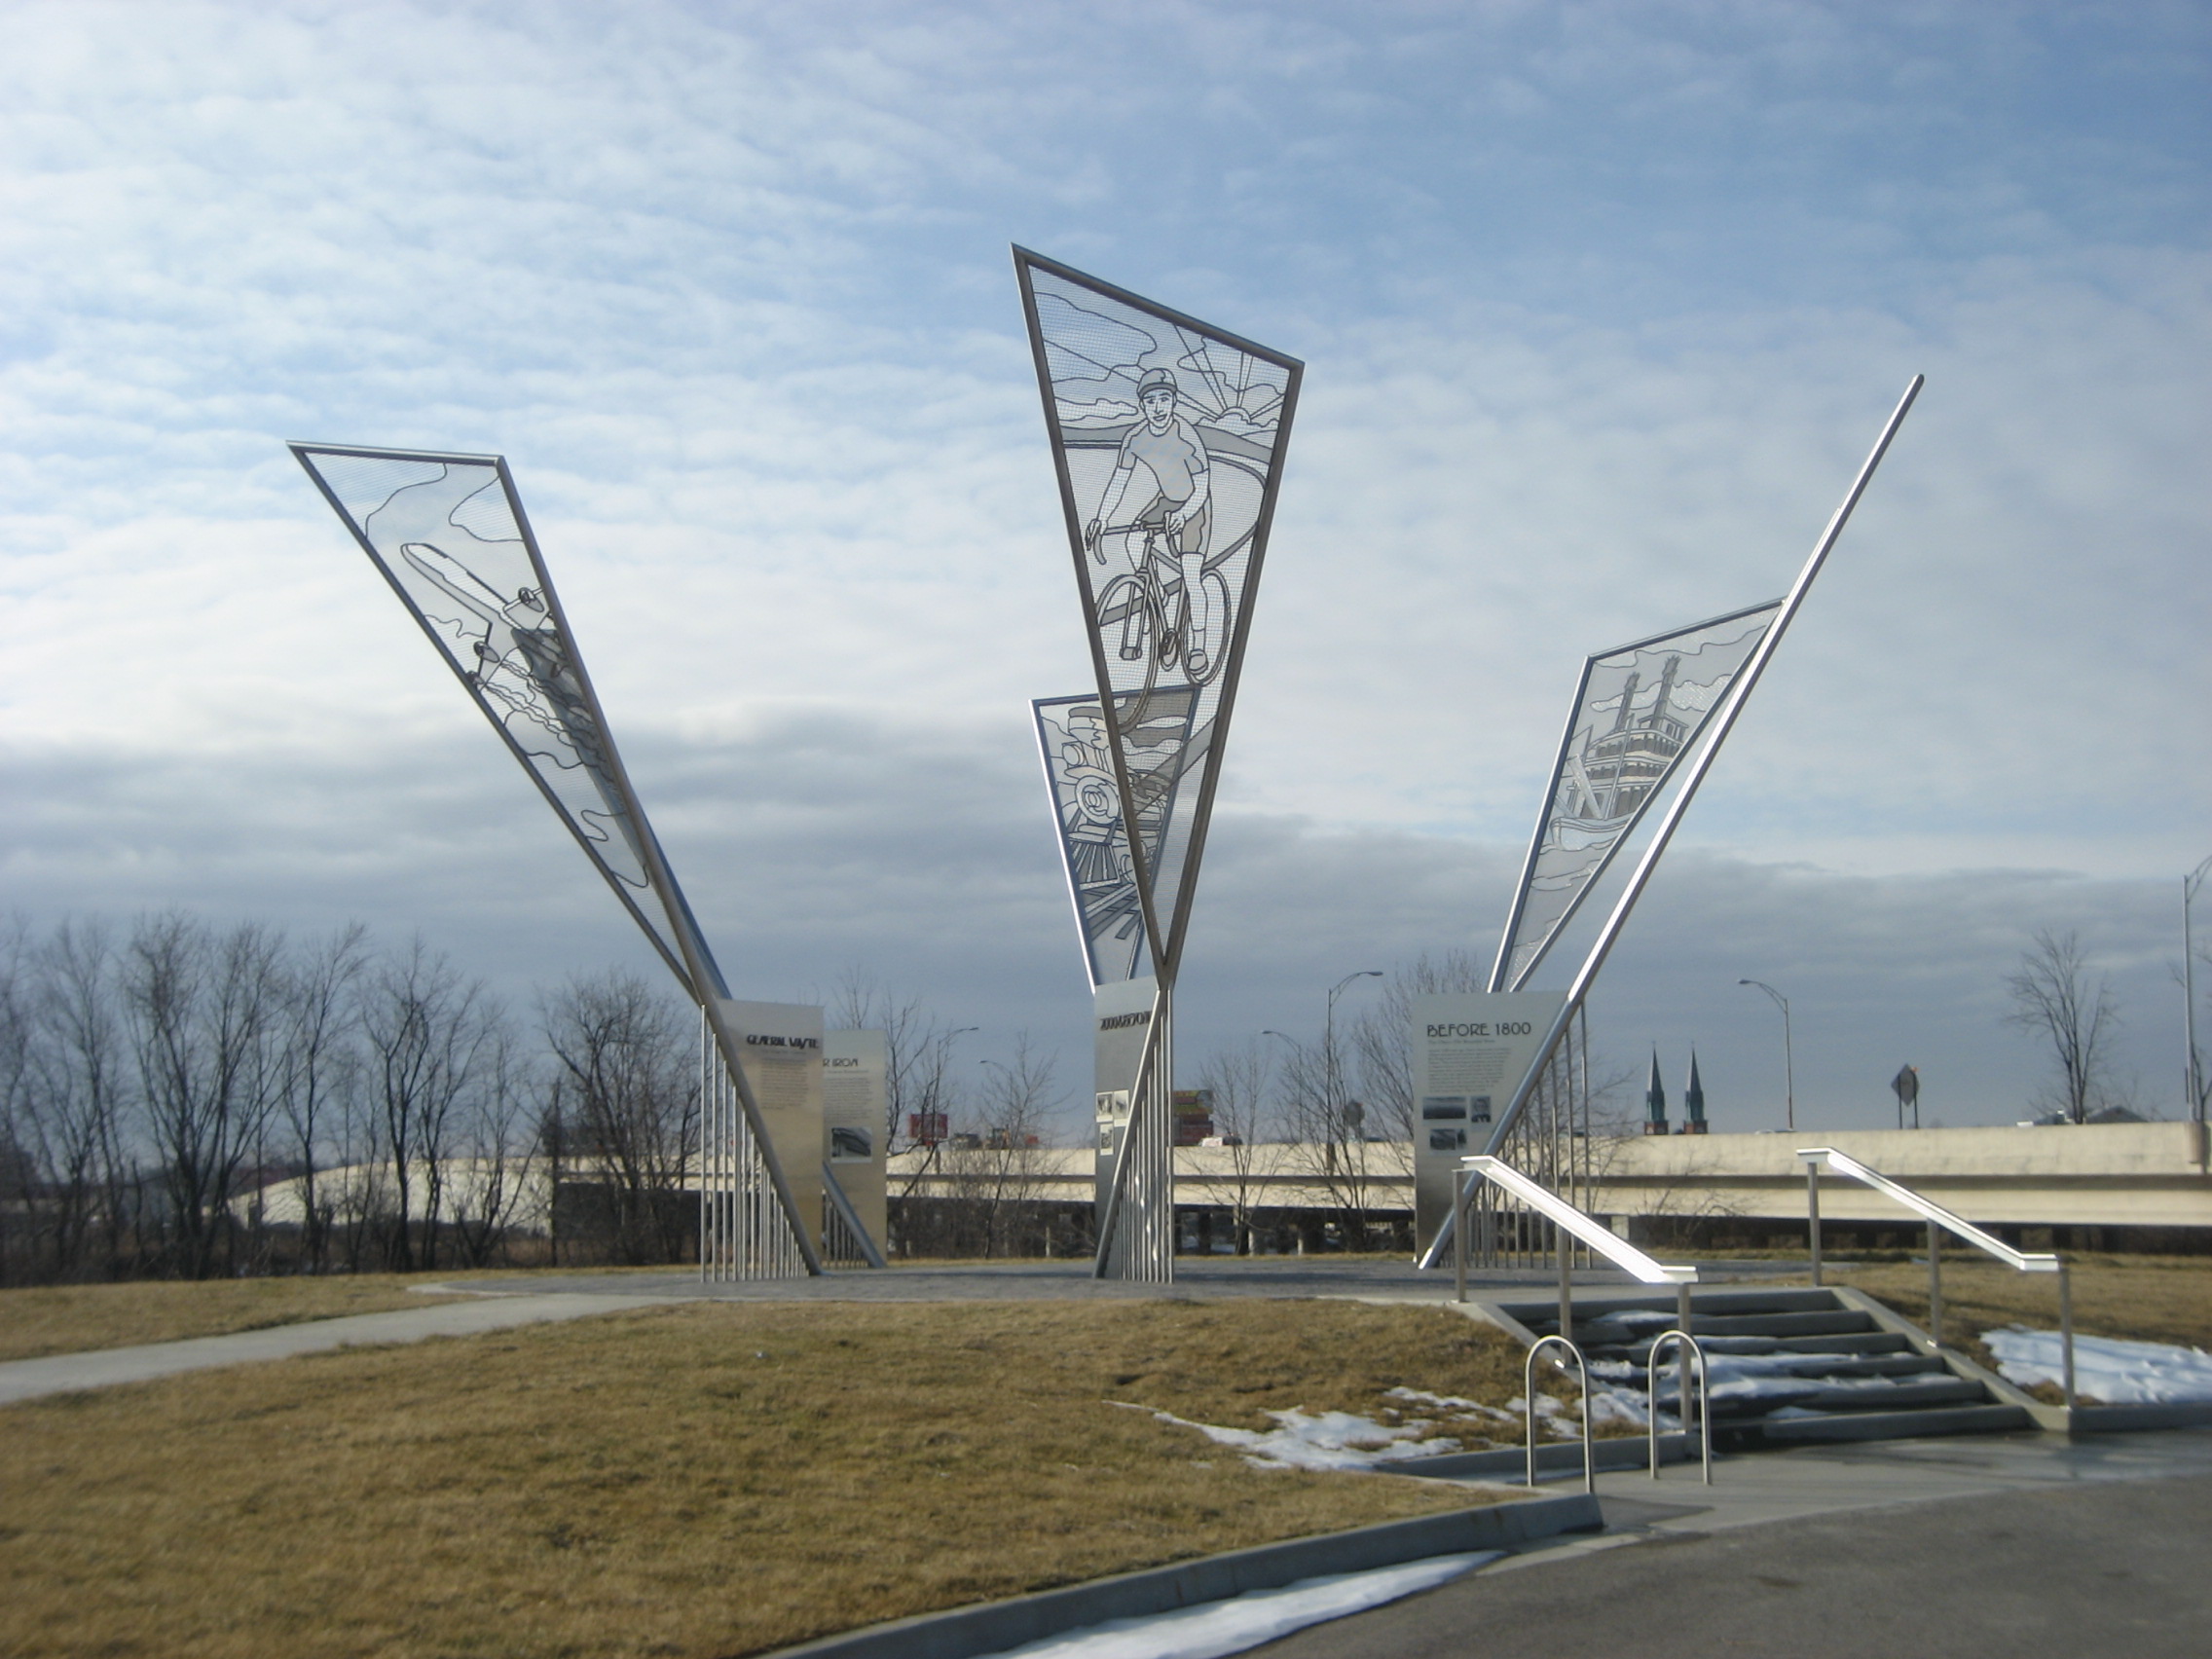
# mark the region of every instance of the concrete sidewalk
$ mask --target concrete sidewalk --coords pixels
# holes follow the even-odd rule
[[[186,1372],[231,1366],[350,1346],[408,1343],[434,1337],[462,1337],[532,1324],[566,1320],[670,1304],[680,1297],[632,1293],[617,1295],[496,1295],[431,1303],[422,1308],[304,1322],[220,1336],[0,1363],[0,1406],[51,1394],[147,1381]]]
[[[1599,1478],[1607,1533],[1532,1548],[1419,1597],[1254,1648],[1255,1659],[1456,1659],[1477,1649],[1492,1659],[1573,1659],[1628,1653],[1677,1659],[1743,1652],[1773,1659],[1840,1659],[1938,1648],[1961,1659],[2080,1659],[2081,1654],[2194,1655],[2202,1651],[2212,1596],[2202,1569],[2202,1540],[2212,1530],[2212,1430],[2176,1430],[2068,1443],[2055,1437],[1991,1436],[1806,1448],[1726,1459],[1712,1490],[1698,1485],[1693,1465],[1673,1465],[1659,1484],[1638,1474]]]

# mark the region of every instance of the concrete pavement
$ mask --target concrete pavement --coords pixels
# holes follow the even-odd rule
[[[1600,1477],[1607,1533],[1529,1550],[1418,1598],[1310,1630],[1252,1651],[1275,1659],[1565,1659],[1632,1653],[1665,1659],[1746,1653],[1768,1659],[1850,1659],[1939,1649],[1954,1659],[2068,1659],[2201,1654],[2212,1629],[2212,1576],[2205,1572],[2204,1540],[2212,1534],[2212,1431],[2184,1430],[2068,1441],[2028,1434],[1824,1446],[1723,1459],[1712,1490],[1698,1484],[1693,1465],[1672,1465],[1658,1484],[1640,1474]]]
[[[620,1295],[567,1294],[481,1296],[427,1304],[424,1308],[325,1319],[219,1336],[0,1363],[0,1406],[46,1395],[152,1380],[172,1375],[351,1346],[413,1342],[434,1337],[462,1337],[523,1325],[563,1320],[663,1305],[676,1298],[628,1292]]]

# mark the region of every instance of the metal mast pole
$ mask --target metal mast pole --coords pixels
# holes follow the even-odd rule
[[[1926,377],[1915,374],[1754,653],[1732,683],[1714,729],[1656,830],[1547,1032],[1535,1061],[1493,1128],[1484,1151],[1497,1157],[1525,1109],[1541,1071],[1600,970],[1709,769],[1855,508],[1921,389]]]

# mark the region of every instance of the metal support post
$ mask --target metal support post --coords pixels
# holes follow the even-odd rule
[[[1928,1247],[1930,1281],[1930,1329],[1932,1337],[1938,1347],[1942,1345],[1942,1313],[1940,1269],[1940,1233],[1936,1224],[1931,1220],[1928,1225]]]
[[[1473,1173],[1463,1169],[1455,1171],[1454,1239],[1456,1301],[1463,1305],[1466,1300],[1467,1258],[1466,1235],[1468,1199],[1473,1183]]]
[[[1817,1161],[1807,1161],[1807,1178],[1811,1285],[1821,1287],[1823,1283],[1822,1229],[1820,1210],[1820,1166]]]
[[[2062,1384],[2065,1408],[2071,1413],[2074,1407],[2076,1390],[2075,1355],[2069,1270],[2061,1257],[2058,1268],[2059,1311],[2062,1345]]]
[[[1559,1276],[1559,1327],[1562,1334],[1572,1340],[1573,1334],[1572,1313],[1572,1238],[1566,1229],[1555,1224],[1553,1230],[1557,1246]]]
[[[1678,1344],[1677,1369],[1677,1400],[1681,1408],[1682,1430],[1687,1433],[1687,1405],[1690,1377],[1690,1343]],[[1692,1327],[1692,1299],[1690,1286],[1686,1282],[1677,1286],[1677,1327],[1694,1342]],[[1704,1410],[1706,1433],[1710,1439],[1710,1378],[1703,1374],[1702,1352],[1699,1357],[1701,1384],[1708,1389]]]

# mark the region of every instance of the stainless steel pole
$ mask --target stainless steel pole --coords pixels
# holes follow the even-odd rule
[[[2060,1322],[2062,1343],[2062,1386],[2065,1405],[2070,1414],[2073,1409],[2076,1391],[2075,1354],[2069,1269],[2062,1257],[2058,1267]]]
[[[1454,1237],[1456,1301],[1463,1305],[1466,1300],[1467,1254],[1466,1241],[1466,1214],[1469,1192],[1472,1185],[1472,1172],[1460,1169],[1455,1171]]]
[[[2189,1092],[2189,1109],[2192,1120],[2201,1124],[2205,1120],[2204,1091],[2200,1057],[2194,1030],[2194,950],[2192,927],[2192,900],[2212,866],[2212,859],[2208,859],[2184,878],[2183,908],[2185,1013],[2185,1077]]]
[[[1823,1284],[1822,1231],[1819,1191],[1820,1166],[1817,1161],[1807,1161],[1807,1178],[1811,1280],[1812,1286],[1819,1287]]]
[[[1557,1248],[1559,1278],[1559,1320],[1561,1333],[1571,1342],[1573,1338],[1572,1314],[1571,1237],[1567,1229],[1554,1223],[1553,1228]]]
[[[1732,682],[1708,737],[1656,829],[1569,988],[1562,1008],[1542,1039],[1533,1063],[1493,1126],[1484,1151],[1494,1156],[1503,1150],[1562,1035],[1586,995],[1741,712],[1858,503],[1923,386],[1924,376],[1915,375],[1762,639]]]
[[[1931,1220],[1928,1224],[1928,1247],[1930,1281],[1930,1314],[1931,1334],[1938,1348],[1942,1344],[1942,1313],[1940,1269],[1940,1233],[1936,1223]]]

